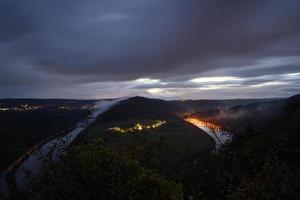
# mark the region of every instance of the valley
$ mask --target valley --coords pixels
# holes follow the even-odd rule
[[[65,156],[79,147],[92,144],[100,140],[104,143],[107,148],[117,152],[126,157],[138,160],[142,166],[150,169],[164,177],[182,182],[186,190],[191,192],[195,190],[191,185],[185,182],[188,177],[193,176],[197,177],[196,169],[206,169],[208,165],[214,166],[216,161],[232,147],[242,142],[250,143],[251,139],[238,139],[244,137],[249,138],[253,137],[258,138],[264,137],[263,133],[257,134],[264,127],[268,127],[267,122],[276,119],[285,118],[284,110],[288,109],[287,103],[291,100],[264,100],[260,103],[256,102],[244,105],[235,105],[231,107],[217,107],[205,110],[191,110],[189,106],[183,106],[173,101],[169,102],[156,99],[149,99],[141,97],[134,97],[129,99],[101,100],[89,111],[89,115],[82,121],[77,122],[77,127],[68,132],[64,136],[58,135],[35,146],[9,167],[2,177],[1,182],[2,191],[7,192],[13,188],[28,188],[32,181],[42,173],[48,162],[60,163]],[[251,132],[247,132],[247,127],[256,121],[255,116],[262,116],[266,110],[279,114],[262,117],[264,126],[259,125],[252,127]],[[203,173],[200,179],[210,182],[209,178],[214,176],[209,174],[203,178]],[[244,126],[246,132],[236,133],[241,129],[233,123]],[[212,168],[206,173],[211,173],[218,169]],[[145,157],[146,152],[151,153]],[[251,150],[256,145],[251,145]],[[282,105],[280,110],[278,105]]]

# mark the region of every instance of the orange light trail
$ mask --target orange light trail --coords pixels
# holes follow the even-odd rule
[[[217,125],[207,122],[199,120],[198,118],[188,117],[184,119],[184,120],[188,122],[196,125],[201,127],[202,126],[209,128],[213,130],[220,131],[221,129],[221,127]]]

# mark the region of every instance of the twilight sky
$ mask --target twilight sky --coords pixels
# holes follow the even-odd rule
[[[300,0],[294,0],[97,0],[0,0],[0,98],[13,97],[58,98],[106,98],[139,95],[158,98],[172,99],[251,98],[282,97],[300,93]]]

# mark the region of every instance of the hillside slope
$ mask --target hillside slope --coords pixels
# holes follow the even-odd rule
[[[88,129],[86,133],[82,135],[81,141],[88,142],[101,138],[118,148],[122,148],[144,139],[149,140],[163,140],[166,147],[162,153],[167,161],[173,163],[178,161],[189,160],[198,156],[210,154],[214,148],[214,141],[202,130],[186,122],[177,115],[182,113],[186,110],[179,106],[167,101],[155,99],[150,99],[142,97],[133,97],[120,103],[99,117],[94,125]],[[158,128],[120,132],[116,131],[111,131],[108,129],[116,127],[125,130],[138,124],[147,126],[158,120],[165,121],[165,124]]]
[[[156,119],[158,117],[163,118],[168,117],[166,118],[174,117],[178,114],[185,111],[183,107],[167,101],[158,99],[151,99],[137,96],[126,100],[115,106],[104,114],[100,116],[99,120],[109,122],[107,121],[112,121],[125,120],[131,118],[148,118],[152,119],[152,118]]]

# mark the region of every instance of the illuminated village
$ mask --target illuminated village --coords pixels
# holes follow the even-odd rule
[[[138,123],[133,127],[126,128],[116,127],[109,128],[108,130],[113,132],[116,133],[132,133],[141,131],[145,130],[154,129],[158,128],[166,124],[166,121],[160,120],[159,120],[155,122],[156,123],[146,125],[144,124]]]
[[[25,105],[21,105],[18,107],[2,107],[1,106],[0,111],[31,111],[41,109],[43,108],[43,106],[35,105],[23,104]]]

